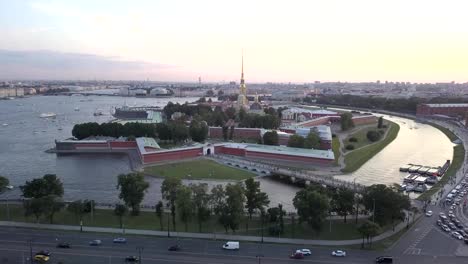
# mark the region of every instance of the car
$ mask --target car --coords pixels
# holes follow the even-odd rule
[[[467,237],[468,235],[464,230],[460,230],[458,231],[463,237]]]
[[[34,260],[40,263],[44,263],[49,261],[50,257],[45,255],[40,255],[36,254],[34,257]]]
[[[343,257],[347,256],[346,255],[346,252],[342,250],[336,250],[332,252],[332,256]]]
[[[451,223],[448,225],[450,229],[455,230],[457,229],[455,225],[452,223]]]
[[[375,262],[378,263],[393,263],[393,258],[390,256],[380,256],[376,258]]]
[[[449,215],[454,213],[453,212],[451,209],[449,212],[448,210],[448,213]]]
[[[441,220],[448,219],[446,215],[445,214],[443,215],[439,215],[439,217]]]
[[[297,251],[295,252],[293,252],[290,256],[290,258],[295,259],[303,259],[304,257],[304,256],[301,252]]]
[[[42,250],[38,252],[34,255],[41,255],[50,257],[51,256],[51,252],[47,250]]]
[[[181,249],[181,247],[177,244],[175,245],[173,245],[168,248],[169,251],[180,251]]]
[[[113,243],[125,243],[127,242],[126,238],[119,237],[114,239],[113,238]]]
[[[441,220],[437,220],[436,222],[438,226],[441,226],[442,225],[442,221]]]
[[[92,246],[98,246],[102,244],[102,242],[103,241],[99,240],[95,239],[97,240],[93,240],[89,242],[89,245]]]
[[[443,225],[442,228],[445,232],[450,232],[451,231],[449,227],[447,225]]]
[[[431,216],[433,215],[433,212],[429,210],[429,211],[426,212],[426,216],[430,217]]]
[[[305,256],[310,256],[311,254],[311,250],[309,249],[299,249],[295,252],[300,252]]]
[[[464,241],[467,245],[468,243],[468,238],[465,238]]]
[[[57,248],[71,248],[71,244],[66,242],[61,242],[57,244]]]
[[[237,241],[229,241],[224,244],[223,244],[222,248],[228,250],[239,250],[240,246],[239,242]]]
[[[139,258],[136,256],[128,256],[125,258],[125,262],[137,263],[139,262]]]
[[[452,210],[453,210],[457,207],[454,205],[453,205],[449,208]]]
[[[460,240],[463,240],[464,239],[462,235],[461,235],[457,232],[452,232],[452,236]]]
[[[450,214],[448,215],[450,219],[452,219],[456,217],[454,214]]]

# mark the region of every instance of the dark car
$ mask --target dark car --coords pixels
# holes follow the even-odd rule
[[[71,244],[66,242],[61,242],[57,244],[57,248],[71,248]]]
[[[390,256],[379,256],[381,257],[377,257],[375,261],[377,263],[393,263],[393,258]]]
[[[468,238],[465,238],[464,241],[467,245],[468,243]]]
[[[168,250],[171,251],[180,251],[181,249],[182,248],[178,245],[173,245],[169,247]]]
[[[297,251],[293,253],[290,255],[290,258],[295,259],[303,259],[304,257],[303,253],[299,251]]]
[[[140,262],[139,261],[139,258],[136,256],[128,256],[125,258],[125,262],[136,263]]]
[[[50,257],[51,255],[50,251],[46,250],[42,250],[38,252],[34,255],[39,255],[46,256]]]

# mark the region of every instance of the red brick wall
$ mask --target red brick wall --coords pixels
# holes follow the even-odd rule
[[[143,162],[144,164],[153,163],[172,160],[176,160],[192,158],[202,156],[203,154],[203,148],[195,148],[197,149],[179,150],[161,152],[148,154],[144,154],[143,157]]]
[[[240,156],[245,156],[245,149],[241,148],[234,148],[223,146],[219,146],[221,147],[215,147],[215,153],[218,154],[222,154]]]
[[[354,124],[357,125],[368,124],[377,123],[378,118],[376,116],[370,115],[369,116],[356,118],[357,117],[353,117],[352,119]]]
[[[261,129],[257,128],[239,128],[235,127],[234,130],[233,138],[238,139],[253,139],[257,140],[261,138]],[[210,127],[209,130],[209,137],[212,138],[221,138],[223,137],[222,132],[222,128],[220,127]],[[229,135],[231,128],[229,128],[228,131],[228,135]]]
[[[433,115],[437,114],[450,116],[465,115],[468,111],[468,107],[431,107],[425,104],[420,104],[417,106],[417,110],[416,115]]]
[[[212,138],[221,138],[223,137],[222,132],[222,128],[220,127],[209,127],[209,137]]]
[[[108,143],[76,143],[75,146],[76,149],[85,148],[92,148],[103,149],[107,149],[109,147]]]
[[[302,123],[302,126],[305,127],[315,126],[319,125],[323,125],[328,124],[329,121],[330,123],[330,117],[326,118],[322,118],[310,120]]]
[[[110,143],[110,147],[113,148],[136,148],[137,146],[136,141],[111,141]]]

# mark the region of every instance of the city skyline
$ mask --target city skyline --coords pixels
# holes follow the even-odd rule
[[[371,82],[375,81],[434,82],[467,82],[468,54],[465,49],[468,44],[467,30],[468,19],[463,13],[468,5],[462,1],[423,1],[381,3],[365,0],[349,2],[345,1],[296,1],[285,4],[276,1],[234,2],[197,1],[176,1],[168,3],[157,1],[101,1],[97,4],[90,1],[38,1],[0,2],[0,32],[4,38],[0,45],[0,79],[79,79],[142,80],[196,82],[200,75],[205,82],[239,81],[241,49],[244,50],[246,79],[250,82],[298,82],[328,81]]]

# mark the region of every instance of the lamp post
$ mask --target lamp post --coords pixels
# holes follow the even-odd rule
[[[373,198],[373,223],[375,223],[375,198]]]
[[[28,240],[30,251],[30,263],[33,264],[33,259],[32,242],[33,242],[32,239],[30,239]]]
[[[170,214],[167,214],[167,236],[169,239],[170,235]]]
[[[140,246],[136,247],[137,251],[138,249],[139,259],[139,263],[141,264],[142,262],[141,255],[141,251],[145,250],[144,249],[144,247]]]

